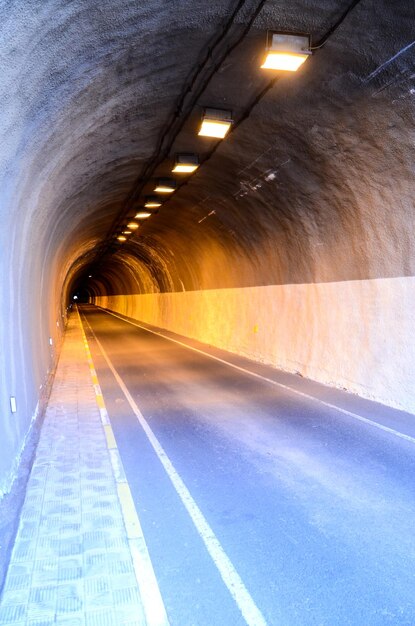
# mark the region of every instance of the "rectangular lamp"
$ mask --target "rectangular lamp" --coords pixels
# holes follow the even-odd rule
[[[203,113],[201,125],[198,134],[200,136],[213,137],[211,138],[223,139],[229,131],[233,122],[232,117],[232,113],[229,111],[211,108],[205,108]]]
[[[157,197],[158,196],[146,196],[144,207],[147,208],[156,208],[160,207],[162,203],[160,201]]]
[[[155,192],[163,194],[167,194],[172,193],[175,191],[176,187],[176,182],[174,179],[166,178],[161,178],[157,180],[156,188],[155,186],[154,190]]]
[[[174,167],[172,171],[176,173],[191,173],[195,171],[199,166],[199,160],[197,155],[193,154],[177,154]]]
[[[302,34],[292,34],[269,31],[267,39],[266,56],[261,68],[266,69],[295,72],[303,64],[312,53],[311,46],[310,36]]]

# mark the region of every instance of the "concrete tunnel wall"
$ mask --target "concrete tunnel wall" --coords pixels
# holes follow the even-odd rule
[[[283,77],[253,109],[248,119],[223,142],[213,156],[125,246],[96,259],[97,246],[108,234],[142,168],[151,156],[188,76],[237,4],[223,0],[185,2],[154,0],[144,3],[108,0],[93,7],[87,0],[59,1],[14,0],[0,7],[1,100],[0,203],[1,384],[0,395],[0,495],[10,488],[29,426],[41,409],[44,393],[58,356],[67,307],[74,290],[83,285],[99,305],[200,340],[413,412],[415,407],[412,373],[415,365],[414,296],[413,116],[414,8],[410,1],[362,0],[328,41],[296,75]],[[349,3],[326,0],[268,0],[246,36],[213,76],[171,150],[205,152],[213,145],[195,137],[194,122],[201,105],[228,106],[237,119],[268,79],[257,67],[267,28],[310,32],[318,41]],[[246,0],[229,34],[240,32],[259,3]],[[10,395],[17,398],[17,414],[10,413]],[[162,164],[157,175],[169,173]]]
[[[343,388],[367,398],[374,399],[398,408],[415,411],[412,368],[415,351],[415,342],[411,338],[414,321],[415,293],[415,279],[404,281],[400,279],[375,279],[364,281],[349,281],[317,284],[281,285],[162,294],[102,296],[95,299],[96,304],[122,314],[230,351],[321,382]]]

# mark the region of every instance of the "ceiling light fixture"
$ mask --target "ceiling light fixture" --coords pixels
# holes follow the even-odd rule
[[[146,196],[144,207],[147,208],[156,208],[160,207],[162,203],[161,202],[157,197],[158,196]]]
[[[126,230],[122,231],[123,236],[124,235],[128,235],[132,234],[132,231],[130,230]]]
[[[266,69],[288,71],[297,71],[299,67],[303,64],[312,53],[310,35],[268,31],[267,36],[266,56],[261,68]]]
[[[139,211],[135,216],[136,219],[145,219],[149,217],[154,214],[152,212],[144,211]]]
[[[128,239],[125,236],[121,235],[117,237],[117,240],[120,242],[124,242]]]
[[[127,228],[132,231],[138,229],[140,225],[135,222],[130,222],[127,224]]]
[[[191,173],[195,171],[199,166],[199,157],[195,154],[177,154],[176,156],[175,163],[174,167],[172,171],[178,173]]]
[[[176,182],[174,179],[168,178],[161,178],[157,180],[156,188],[155,186],[154,191],[158,193],[165,194],[173,193],[176,189]]]
[[[198,134],[197,135],[215,138],[222,139],[226,136],[230,129],[233,122],[231,111],[209,108],[205,108],[203,112],[202,121]]]

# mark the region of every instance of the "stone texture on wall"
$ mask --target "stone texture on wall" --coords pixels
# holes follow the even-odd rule
[[[258,0],[246,0],[227,31],[223,28],[239,3],[228,0],[148,0],[139,3],[128,0],[12,0],[0,3],[0,222],[0,441],[0,494],[8,489],[41,394],[58,357],[66,307],[78,287],[95,296],[165,293],[149,299],[163,304],[154,322],[245,354],[398,404],[408,403],[408,387],[388,383],[410,364],[412,302],[401,293],[368,286],[382,284],[406,285],[415,272],[415,218],[413,185],[414,71],[414,4],[408,0],[366,0],[357,4],[337,30],[295,75],[282,76],[258,103],[256,97],[268,85],[272,75],[260,69],[267,29],[308,32],[317,43],[339,19],[348,2],[329,0],[267,0],[238,46],[232,48],[257,10]],[[131,198],[141,205],[145,194],[154,192],[154,177],[170,175],[175,152],[197,152],[205,163],[123,247],[98,255],[100,244],[118,232],[119,219],[136,214]],[[240,122],[206,162],[214,143],[195,132],[203,106],[226,106]],[[145,175],[150,164],[155,163],[163,132],[178,117],[180,132],[148,181]],[[354,340],[346,340],[347,314],[354,320]],[[369,369],[376,361],[383,361],[375,384]],[[250,301],[252,289],[262,316],[256,320]],[[186,89],[206,56],[207,63],[190,90]],[[137,199],[132,189],[145,178],[144,190]],[[304,317],[302,333],[287,331]],[[220,51],[231,51],[212,73]],[[17,398],[17,413],[10,413],[11,395]],[[265,328],[272,334],[271,350],[265,343]],[[185,92],[191,105],[177,106]],[[378,358],[386,340],[388,359]],[[383,305],[382,327],[375,310]],[[216,52],[214,42],[226,31]]]
[[[326,283],[259,287],[141,295],[121,295],[96,298],[96,304],[127,316],[198,340],[203,342],[327,384],[336,386],[388,405],[415,413],[415,388],[414,383],[415,349],[415,277]]]

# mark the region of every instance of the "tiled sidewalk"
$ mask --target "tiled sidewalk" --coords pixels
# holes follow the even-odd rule
[[[140,626],[146,624],[109,454],[89,370],[79,321],[76,315],[72,315],[68,327],[29,483],[0,606],[0,624],[11,626],[51,626],[57,624],[68,626]]]

